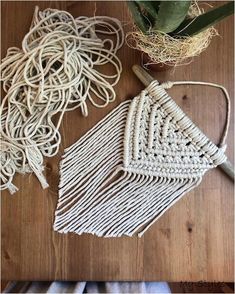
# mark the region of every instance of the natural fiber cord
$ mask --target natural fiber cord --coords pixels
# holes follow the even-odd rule
[[[224,153],[224,144],[228,130],[230,106],[227,91],[222,87],[228,102],[228,115],[220,148],[211,142],[191,121],[167,93],[165,89],[184,82],[168,82],[160,85],[155,81],[131,101],[124,102],[74,144],[66,150],[61,162],[60,173],[59,196],[54,225],[54,230],[62,233],[73,232],[78,234],[87,233],[108,237],[132,236],[136,233],[140,236],[170,207],[186,193],[198,185],[206,171],[217,166],[226,160]],[[218,85],[209,83],[208,85],[219,87]],[[198,84],[198,82],[188,82],[192,84]]]
[[[8,189],[12,194],[19,189],[12,183],[15,173],[27,173],[34,172],[44,189],[49,186],[43,174],[43,162],[44,156],[51,157],[58,153],[61,137],[59,129],[65,112],[80,108],[82,115],[87,116],[89,103],[97,107],[104,107],[117,98],[114,87],[119,80],[122,69],[121,63],[116,54],[118,50],[123,44],[124,36],[120,21],[114,18],[103,16],[86,17],[82,16],[75,18],[67,12],[54,9],[46,9],[42,12],[36,7],[30,29],[22,41],[22,48],[9,48],[6,57],[2,60],[0,68],[3,87],[6,94],[2,101],[0,108],[0,115],[1,119],[0,130],[1,149],[0,154],[1,159],[0,178],[1,182],[0,190]],[[107,75],[103,66],[108,64],[113,71]]]
[[[150,26],[149,30],[145,34],[136,26],[134,26],[132,30],[126,34],[126,42],[129,47],[133,48],[145,53],[149,57],[148,61],[144,62],[146,66],[152,64],[165,64],[171,66],[178,66],[191,63],[194,57],[198,56],[208,47],[211,42],[212,38],[219,35],[216,29],[212,26],[201,32],[195,35],[191,36],[185,36],[175,35],[174,37],[169,34],[159,31],[155,30]],[[188,13],[188,17],[192,19],[204,13],[204,9],[200,8],[197,1],[192,1]]]

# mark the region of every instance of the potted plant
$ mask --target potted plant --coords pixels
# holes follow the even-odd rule
[[[217,7],[206,12],[201,9],[196,1],[128,1],[127,3],[135,24],[133,31],[128,33],[126,37],[127,43],[130,47],[140,50],[144,53],[146,64],[157,64],[159,69],[165,69],[171,66],[186,64],[191,62],[192,58],[198,55],[208,47],[213,36],[218,35],[217,30],[213,27],[217,22],[234,13],[234,1],[230,1],[222,6]]]

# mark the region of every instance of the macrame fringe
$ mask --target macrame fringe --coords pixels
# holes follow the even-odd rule
[[[69,231],[67,224],[78,210],[80,204],[84,209],[94,198],[94,194],[98,192],[105,183],[109,177],[123,161],[123,144],[125,123],[130,101],[126,101],[121,104],[94,127],[79,140],[69,148],[65,149],[65,153],[61,161],[60,170],[59,196],[54,227],[56,231],[65,232]]]
[[[127,170],[123,166],[124,149],[123,144],[127,114],[128,112],[130,101],[123,103],[112,112],[72,146],[65,150],[65,153],[61,162],[60,171],[59,198],[55,217],[54,230],[63,233],[74,232],[80,235],[83,233],[90,233],[98,236],[111,237],[132,236],[137,233],[139,237],[172,205],[187,192],[199,184],[201,178],[191,178],[191,179],[159,177],[143,174],[137,174]]]

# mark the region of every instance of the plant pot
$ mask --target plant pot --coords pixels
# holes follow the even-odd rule
[[[156,63],[153,61],[151,59],[148,55],[149,54],[143,53],[143,62],[146,68],[147,68],[153,71],[160,72],[170,70],[174,65],[174,63],[171,64],[173,65],[161,63]]]

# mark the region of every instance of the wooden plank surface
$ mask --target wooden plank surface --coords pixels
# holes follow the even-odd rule
[[[116,87],[117,97],[116,101],[103,110],[90,107],[88,118],[82,118],[78,109],[65,115],[61,130],[63,138],[59,154],[55,157],[45,161],[46,169],[45,173],[50,186],[47,190],[43,190],[33,175],[17,175],[14,182],[21,190],[11,197],[8,192],[2,193],[2,279],[9,280],[157,280],[180,281],[233,281],[233,183],[217,168],[206,174],[200,186],[191,192],[166,212],[157,223],[152,226],[141,239],[124,237],[116,239],[99,238],[88,235],[78,236],[74,234],[63,235],[53,232],[52,226],[57,198],[58,172],[58,164],[64,148],[74,142],[120,102],[134,96],[142,89],[142,85],[132,73],[131,65],[141,62],[140,53],[124,45],[119,54],[124,69],[119,83]],[[130,20],[125,2],[87,2],[72,1],[62,2],[56,1],[8,2],[2,1],[1,40],[3,58],[9,46],[20,46],[23,37],[29,28],[35,5],[39,5],[40,9],[49,7],[67,10],[75,16],[84,15],[108,15],[117,17],[123,22],[126,32],[130,26]],[[172,80],[198,80],[219,83],[227,87],[233,102],[233,49],[233,18],[231,17],[217,26],[222,37],[216,37],[206,52],[189,65],[180,67],[173,71],[154,73],[155,77],[161,81]],[[225,119],[225,105],[222,94],[218,90],[196,86],[186,86],[172,88],[170,92],[176,101],[213,141],[217,144]],[[227,155],[233,161],[233,116],[229,133]],[[222,4],[218,1],[215,5]]]

